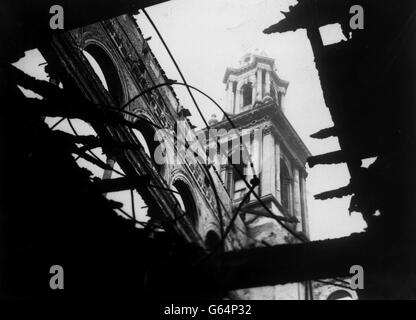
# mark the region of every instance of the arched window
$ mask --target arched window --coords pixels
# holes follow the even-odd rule
[[[141,130],[135,129],[137,128],[132,129],[133,133],[137,140],[143,148],[143,150],[146,154],[151,160],[152,164],[156,169],[156,171],[161,172],[164,162],[163,154],[161,154],[164,149],[162,145],[163,141],[158,141],[155,137],[156,132],[154,127],[149,123],[147,121],[137,120],[136,123]]]
[[[338,290],[333,292],[328,296],[327,300],[353,300],[353,298],[349,292],[345,290]]]
[[[88,61],[105,89],[109,92],[113,99],[116,104],[121,105],[123,101],[122,100],[123,94],[121,82],[116,68],[113,62],[106,52],[102,48],[97,45],[93,44],[88,44],[82,52],[84,56]]]
[[[212,250],[219,249],[221,250],[220,246],[221,240],[219,236],[215,231],[211,230],[207,233],[205,240],[205,243],[208,249]]]
[[[193,225],[196,225],[197,221],[197,208],[194,200],[192,192],[186,183],[179,179],[173,182],[171,189],[177,192],[173,193],[177,200],[181,208],[184,212],[186,217],[190,220]]]
[[[252,85],[250,82],[242,86],[243,105],[243,107],[244,107],[248,106],[252,104]]]
[[[290,214],[290,199],[291,199],[290,195],[291,189],[290,184],[291,186],[291,180],[288,168],[287,168],[286,164],[282,158],[280,161],[280,184],[281,192],[280,190],[281,196],[281,204],[285,210],[286,209]]]

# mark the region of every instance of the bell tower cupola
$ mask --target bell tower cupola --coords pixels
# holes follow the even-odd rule
[[[277,106],[283,110],[284,97],[289,83],[278,76],[275,67],[275,60],[268,57],[265,52],[256,49],[245,54],[240,61],[238,67],[227,67],[223,80],[226,85],[226,89],[227,113],[235,115],[246,111],[255,107],[257,102],[261,102],[271,98]]]

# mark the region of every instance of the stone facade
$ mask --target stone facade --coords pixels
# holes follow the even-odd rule
[[[168,219],[175,221],[174,228],[188,241],[210,250],[206,235],[211,234],[211,239],[220,240],[218,205],[222,206],[224,224],[229,222],[232,204],[222,183],[212,168],[207,168],[190,154],[179,154],[180,164],[168,162],[158,166],[151,155],[155,152],[154,139],[156,128],[163,128],[166,133],[162,138],[167,153],[166,158],[170,158],[176,147],[172,134],[180,123],[189,134],[193,134],[187,120],[180,112],[182,108],[172,87],[167,85],[150,91],[129,103],[131,99],[158,84],[168,82],[165,74],[149,47],[133,17],[125,15],[77,29],[55,36],[52,44],[54,56],[58,56],[70,76],[74,78],[87,99],[97,104],[114,108],[119,108],[126,105],[124,116],[127,121],[133,123],[145,140],[140,142],[133,130],[124,126],[113,126],[107,127],[113,137],[121,141],[146,145],[141,152],[126,150],[117,155],[107,154],[110,163],[116,161],[125,172],[133,170],[141,176],[150,175],[150,182],[154,187],[143,188],[139,193],[148,206],[148,214],[154,221]],[[241,220],[237,219],[238,229],[232,231],[225,242],[225,250],[237,250],[246,246],[245,227]],[[87,57],[86,52],[96,60],[104,74],[105,84],[96,73]],[[217,203],[214,188],[221,200]],[[110,174],[106,172],[105,178],[111,178]],[[170,193],[169,189],[179,191]],[[184,217],[175,220],[179,215]]]

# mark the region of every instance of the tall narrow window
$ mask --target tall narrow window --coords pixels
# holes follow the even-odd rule
[[[248,179],[247,175],[248,165],[248,157],[244,155],[242,148],[238,148],[240,149],[234,151],[231,155],[234,165],[228,165],[226,171],[227,169],[226,187],[228,192],[230,196],[233,200],[238,200],[244,197],[247,190],[246,183],[245,185],[244,179]]]
[[[232,197],[235,201],[243,198],[247,190],[247,188],[244,179],[247,179],[248,160],[248,156],[244,149],[241,145],[237,150],[234,151],[232,156],[233,160],[237,160],[235,165],[232,170],[233,182],[233,188]]]
[[[248,84],[243,85],[242,89],[243,101],[243,108],[252,104],[252,93],[253,89],[252,88],[252,84],[250,83],[246,83]]]
[[[233,199],[236,200],[241,199],[245,195],[246,189],[246,185],[244,181],[243,177],[240,176],[236,169],[233,170],[234,182],[234,186]],[[245,178],[245,164],[241,164],[236,166],[237,167],[239,172],[242,173]]]

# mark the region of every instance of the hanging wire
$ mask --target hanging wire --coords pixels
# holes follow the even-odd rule
[[[127,106],[139,97],[148,92],[155,89],[160,87],[174,84],[177,85],[181,85],[188,86],[193,89],[199,92],[210,99],[224,114],[224,115],[233,127],[236,128],[235,125],[226,113],[217,102],[199,89],[193,86],[189,85],[185,85],[184,83],[174,82],[173,81],[166,83],[160,84],[148,89],[144,92],[141,93],[129,100],[129,102],[124,105],[121,110],[116,110],[117,112],[121,112],[135,117],[139,119],[144,119],[136,115],[123,109],[127,108]],[[238,207],[235,213],[230,221],[234,222],[241,208],[241,206]],[[251,190],[247,194],[253,193],[258,199],[261,204],[265,206],[261,199],[259,199],[257,194]],[[294,232],[290,229],[290,233],[303,242],[305,242],[305,240],[293,233]],[[231,228],[231,224],[227,227],[228,231],[224,232],[225,238]],[[278,221],[287,231],[288,229],[282,222]],[[151,122],[148,122],[154,126],[160,128],[159,126]],[[247,185],[248,183],[243,175],[241,176]],[[269,210],[266,205],[266,209],[270,214],[274,214]],[[111,110],[115,110],[112,107]],[[172,191],[174,190],[169,190]],[[251,189],[251,185],[250,188]]]
[[[154,87],[146,90],[137,96],[132,99],[127,104],[123,106],[123,109],[128,106],[131,102],[140,96],[146,93],[159,87],[170,85],[182,85],[186,87],[194,102],[200,115],[209,130],[209,126],[206,121],[191,92],[190,88],[199,92],[208,98],[221,110],[228,121],[234,129],[238,129],[236,127],[225,111],[210,97],[202,91],[194,87],[187,84],[177,64],[166,45],[156,27],[153,23],[145,10],[143,11],[155,29],[163,43],[168,51],[182,78],[183,83],[174,82],[161,84],[157,85]],[[271,214],[273,214],[268,208],[262,201],[254,190],[256,186],[253,186],[248,183],[243,174],[239,172],[238,168],[234,167],[235,170],[240,176],[246,185],[249,189],[249,191],[245,196],[246,199],[252,192],[262,206]],[[246,201],[242,200],[240,204],[230,222],[224,234],[224,239],[225,239],[231,228],[240,210],[242,205]],[[304,242],[304,239],[300,237],[284,224],[278,221],[285,229],[295,237]],[[118,110],[121,112],[135,116],[138,118],[141,118],[134,114],[124,110]],[[63,118],[53,125],[51,129],[55,128],[60,123],[65,119]],[[91,150],[90,152],[94,158],[102,162]],[[250,156],[250,167],[254,170],[253,164]],[[124,210],[118,209],[126,215],[129,216]],[[212,184],[212,185],[215,190],[215,184]],[[72,125],[68,119],[72,129],[73,129]],[[250,155],[246,149],[246,151],[249,157]],[[142,225],[144,224],[138,221],[137,222]],[[114,171],[120,174],[120,173],[113,169],[112,170]],[[230,157],[227,156],[227,157],[230,162]],[[329,284],[336,285],[338,284],[330,283]],[[73,130],[75,134],[77,133]],[[324,282],[319,280],[319,282]],[[152,125],[156,125],[152,123]],[[231,164],[233,165],[231,160]]]
[[[165,48],[169,55],[177,70],[179,74],[182,79],[183,83],[172,81],[166,85],[182,85],[186,87],[191,98],[208,130],[209,130],[209,126],[198,105],[190,89],[191,88],[199,92],[205,96],[215,104],[221,111],[227,120],[231,125],[234,129],[238,130],[233,122],[225,111],[221,107],[216,101],[199,89],[194,87],[187,84],[185,79],[177,63],[170,50],[156,26],[153,21],[147,13],[145,9],[141,9],[151,24]],[[232,162],[229,157],[227,157],[234,169],[249,189],[249,191],[245,196],[246,198],[249,194],[253,193],[257,200],[270,215],[274,215],[271,211],[264,203],[255,191],[254,189],[255,187],[248,183],[243,174],[239,170]],[[293,230],[280,221],[277,220],[278,223],[294,237],[302,242],[306,242],[304,238],[295,233]],[[236,217],[241,209],[241,205],[244,201],[244,198],[240,203],[231,221],[234,222]],[[246,148],[245,150],[249,157],[250,161],[250,165],[253,171],[253,176],[256,176],[254,170],[253,164],[251,160],[251,157]],[[230,220],[230,224],[225,233],[225,238],[228,232],[232,225]],[[344,282],[344,280],[340,279],[335,279],[339,281]],[[156,86],[159,87],[164,84],[160,84]],[[127,105],[123,106],[123,108],[132,102],[130,101]],[[226,241],[224,237],[222,241]],[[215,188],[215,184],[213,187]]]
[[[208,132],[210,127],[205,118],[197,103],[195,98],[190,89],[192,87],[188,85],[185,78],[174,57],[155,24],[148,14],[145,9],[141,9],[151,24],[165,48],[167,52],[175,66],[183,82],[183,85],[186,86],[188,92],[203,121],[207,128]],[[252,186],[247,182],[244,176],[240,171],[237,166],[235,166],[227,155],[226,155],[231,164],[238,174],[243,180],[246,185],[249,189],[249,194],[253,193],[257,199],[257,200],[261,202],[264,208],[269,211],[267,207],[256,194],[254,189],[255,187],[254,182]],[[225,111],[221,107],[217,102],[208,95],[201,91],[202,90],[196,89],[198,91],[212,101],[222,112],[234,129],[238,132],[236,127]],[[254,168],[250,153],[247,151],[246,146],[242,143],[242,139],[240,134],[240,144],[242,144],[249,159],[253,175],[256,179],[256,173],[254,172]],[[300,238],[282,223],[281,225],[296,237]],[[240,209],[238,209],[232,219],[234,221],[239,212]],[[225,242],[225,237],[222,237],[222,242]],[[217,140],[217,147],[221,148]],[[222,216],[220,218],[222,221]],[[215,184],[213,187],[215,188]]]
[[[147,227],[148,225],[147,223],[139,221],[134,218],[133,218],[124,210],[120,208],[115,209],[119,211],[124,215],[124,216],[130,220],[131,220],[136,223],[144,227]]]
[[[155,127],[156,128],[161,129],[163,128],[145,118],[130,112],[124,110],[116,109],[113,108],[103,104],[99,104],[91,103],[94,105],[98,107],[104,108],[107,110],[119,113],[123,113],[131,116],[138,119],[138,120],[143,121],[150,125]],[[178,191],[163,187],[150,184],[147,184],[148,187],[170,192],[173,193],[180,194]],[[186,215],[186,213],[168,222],[173,223],[180,219],[181,218]],[[185,147],[189,147],[189,145],[185,140]],[[218,198],[218,194],[217,193],[216,198]],[[175,199],[174,197],[175,201],[177,201],[176,197]],[[177,146],[174,147],[177,148]]]
[[[221,205],[219,201],[220,197],[219,199],[218,193],[215,187],[215,183],[212,186],[214,194],[216,199],[218,211],[218,215],[220,222],[221,234],[223,234],[223,217]],[[134,46],[130,38],[124,29],[125,28],[121,28],[123,31],[125,36],[135,51],[138,57],[142,56],[137,52],[136,46]],[[146,66],[144,66],[146,71],[148,74],[153,84],[153,86],[157,86]],[[178,71],[179,71],[184,82],[186,82],[180,70],[175,61],[175,65],[177,66]],[[195,104],[196,104],[196,102],[193,96],[191,91],[188,89],[188,91],[192,98]],[[168,51],[173,61],[174,59],[168,48],[165,43],[165,47]],[[210,180],[213,180],[210,174],[209,170],[206,170],[207,175],[208,175]],[[170,109],[166,104],[163,98],[162,101],[168,111]],[[146,12],[147,17],[152,24],[153,24],[149,16],[148,16]],[[202,113],[200,113],[201,117],[205,120],[203,117]],[[160,34],[158,33],[160,38],[163,40]],[[157,31],[156,27],[153,25],[156,31]],[[209,125],[206,123],[205,121],[206,125]]]
[[[53,130],[61,123],[65,120],[65,117],[63,117],[55,123],[50,129]]]
[[[274,215],[271,211],[264,203],[255,191],[256,185],[252,185],[248,182],[243,173],[239,170],[238,166],[233,163],[231,157],[223,151],[218,142],[217,143],[219,150],[225,155],[229,162],[233,167],[236,172],[246,185],[249,189],[248,193],[253,193],[253,194],[257,200],[270,215]],[[163,86],[174,85],[181,85],[186,86],[201,93],[209,99],[219,108],[233,128],[238,129],[220,105],[212,98],[201,90],[193,86],[184,83],[176,82],[167,82],[169,83],[160,84],[155,86],[156,89]],[[305,243],[305,240],[297,234],[290,228],[280,221],[276,221],[293,236],[299,240]],[[127,108],[128,105],[144,94],[145,93],[139,93],[139,94],[130,99],[122,108]],[[154,88],[146,89],[147,92],[150,91]],[[253,164],[251,160],[250,165],[253,169]],[[236,214],[240,213],[237,210]],[[197,106],[198,110],[199,108],[198,104]],[[246,146],[243,144],[244,148]]]
[[[145,118],[138,115],[122,109],[115,109],[103,104],[91,103],[98,107],[104,108],[109,111],[126,114],[138,119],[138,120],[143,121],[158,129],[162,129],[162,127],[150,121]],[[215,199],[216,197],[217,206],[219,211],[221,210],[221,206],[224,207],[224,205],[220,199],[210,172],[206,165],[201,166],[204,168],[213,188]],[[224,230],[223,229],[223,219],[219,219],[221,235],[223,235]],[[159,187],[160,189],[172,192],[177,193],[176,191],[169,189]],[[185,141],[184,147],[186,148],[190,147],[187,141]],[[175,136],[169,132],[165,132],[173,138]],[[205,159],[201,159],[200,158],[201,162],[205,162]],[[147,91],[155,90],[154,87]],[[218,176],[218,173],[214,167],[213,167],[217,174]],[[177,152],[176,144],[174,147]],[[163,87],[165,85],[167,84],[163,84]],[[162,86],[160,85],[156,87]],[[198,154],[198,158],[200,157]],[[152,186],[155,187],[157,186]]]

